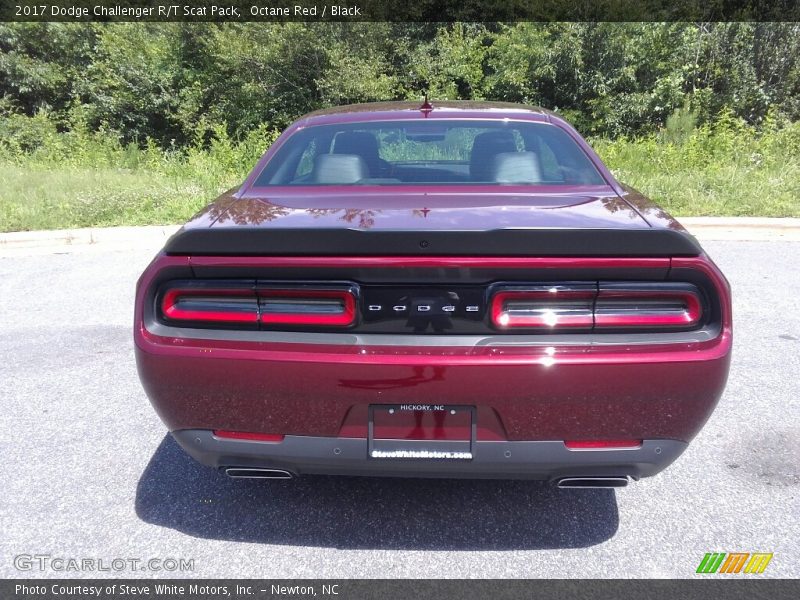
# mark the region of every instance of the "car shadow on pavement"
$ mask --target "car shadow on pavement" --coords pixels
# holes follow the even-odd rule
[[[503,550],[587,547],[610,539],[618,529],[618,510],[613,489],[560,490],[547,483],[526,481],[448,480],[310,476],[288,481],[234,480],[191,459],[168,434],[162,442],[139,480],[136,497],[136,514],[146,522],[171,528],[196,537],[259,543],[351,549],[424,550]]]

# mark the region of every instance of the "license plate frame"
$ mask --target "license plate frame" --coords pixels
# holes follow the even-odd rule
[[[477,435],[477,417],[476,407],[468,405],[374,404],[368,406],[368,458],[372,460],[393,460],[454,461],[473,460]],[[433,413],[435,420],[437,412],[456,414],[461,418],[466,412],[469,416],[468,434],[455,439],[426,439],[376,438],[376,416],[384,416],[397,413]]]

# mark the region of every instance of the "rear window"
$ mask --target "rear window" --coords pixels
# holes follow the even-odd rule
[[[296,132],[281,147],[258,176],[255,187],[304,185],[475,185],[603,185],[605,181],[579,145],[559,127],[544,123],[493,121],[414,120],[313,126]]]

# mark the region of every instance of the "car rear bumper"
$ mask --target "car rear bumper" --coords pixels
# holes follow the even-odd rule
[[[545,348],[486,348],[479,354],[456,354],[454,348],[429,349],[424,353],[377,352],[367,346],[344,348],[337,354],[326,348],[317,352],[229,349],[214,344],[191,346],[184,340],[175,345],[143,336],[137,346],[137,361],[142,382],[157,412],[171,431],[190,429],[223,430],[325,438],[366,438],[369,405],[410,403],[473,406],[477,413],[477,441],[498,442],[546,440],[637,439],[672,439],[687,442],[694,437],[714,409],[726,382],[730,355],[716,346],[701,352],[654,352],[643,356],[632,349],[577,349],[548,355]]]
[[[177,442],[194,458],[207,466],[224,469],[229,467],[285,470],[294,476],[310,474],[416,477],[485,478],[557,480],[574,477],[629,477],[636,479],[656,474],[673,462],[688,447],[685,442],[673,440],[645,440],[638,448],[611,450],[570,450],[561,441],[478,441],[473,443],[473,459],[385,459],[368,457],[368,439],[359,438],[287,436],[279,443],[218,438],[210,430],[179,430],[172,433]]]

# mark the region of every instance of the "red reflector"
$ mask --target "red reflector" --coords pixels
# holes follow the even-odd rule
[[[248,432],[244,432],[224,430],[214,430],[213,433],[215,437],[253,441],[279,443],[283,441],[285,436],[281,434],[271,434]]]
[[[564,442],[565,446],[571,450],[611,449],[628,449],[639,448],[642,444],[642,440],[572,440]]]
[[[175,288],[167,290],[162,299],[162,311],[165,317],[175,320],[191,321],[238,323],[256,323],[258,319],[258,306],[253,291],[249,289],[227,289],[205,288],[198,287],[189,289]]]
[[[258,292],[261,315],[261,322],[266,324],[338,326],[348,326],[354,323],[356,315],[355,295],[350,290],[259,289]]]
[[[554,329],[559,328],[591,328],[593,324],[592,306],[595,293],[594,288],[572,288],[560,286],[551,286],[526,290],[507,290],[497,292],[492,298],[490,312],[492,323],[497,327],[504,328],[525,327]]]

